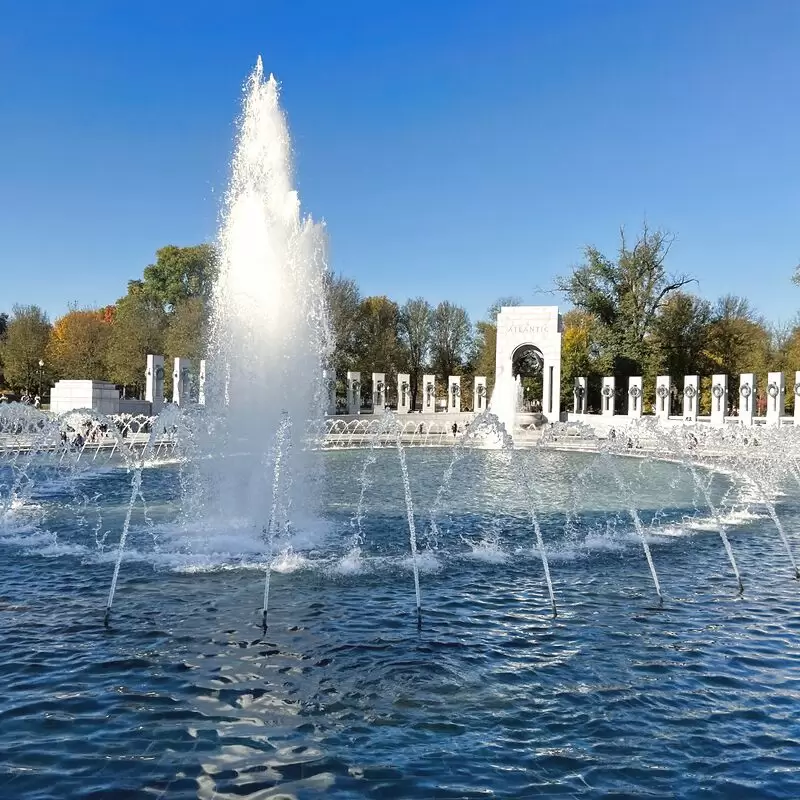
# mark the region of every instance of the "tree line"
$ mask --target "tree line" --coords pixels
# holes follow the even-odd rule
[[[72,307],[52,324],[40,307],[33,305],[15,305],[9,313],[0,314],[0,385],[14,391],[42,394],[57,379],[81,379],[108,380],[121,387],[126,396],[140,396],[144,389],[146,354],[153,353],[199,359],[203,356],[205,333],[210,294],[216,272],[216,255],[213,246],[205,244],[189,247],[166,246],[157,251],[155,262],[144,269],[142,278],[129,281],[126,294],[113,305],[98,309]],[[172,380],[168,370],[165,379]]]
[[[585,248],[583,261],[557,279],[553,291],[563,296],[572,308],[563,315],[561,407],[571,408],[574,377],[590,376],[589,403],[599,405],[599,377],[607,374],[617,376],[622,407],[627,376],[642,375],[645,400],[653,403],[656,375],[668,374],[678,381],[687,373],[704,377],[704,404],[710,404],[710,374],[727,374],[735,387],[740,372],[756,372],[763,393],[768,370],[791,372],[800,368],[800,324],[770,325],[745,298],[725,295],[713,303],[691,292],[694,277],[667,269],[673,237],[645,226],[632,240],[621,230],[619,250],[610,258],[591,245]],[[142,396],[147,352],[196,359],[204,357],[210,295],[217,269],[216,251],[210,244],[187,247],[167,246],[157,251],[154,263],[144,268],[142,278],[128,282],[127,293],[113,305],[98,309],[72,308],[52,324],[38,306],[14,306],[9,314],[0,314],[0,386],[32,393],[62,377],[113,381],[129,396]],[[437,374],[439,397],[445,397],[447,375],[462,375],[462,407],[472,408],[472,375],[485,375],[491,392],[495,371],[496,320],[499,307],[522,304],[520,297],[499,298],[474,325],[464,308],[447,300],[434,305],[420,296],[400,304],[385,296],[362,296],[355,280],[329,272],[325,283],[334,347],[330,365],[336,372],[342,397],[346,371],[360,371],[366,401],[371,391],[369,376],[373,371],[386,373],[389,403],[396,401],[397,373],[409,372],[413,407],[420,404],[422,373]],[[539,391],[536,377],[524,380],[530,397]],[[166,370],[167,392],[172,375]],[[800,266],[793,279],[800,283]]]

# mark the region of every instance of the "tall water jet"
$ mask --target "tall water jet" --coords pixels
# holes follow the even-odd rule
[[[326,266],[324,227],[301,215],[298,195],[292,184],[292,153],[287,121],[280,107],[278,85],[273,75],[264,80],[261,58],[245,85],[243,106],[219,238],[219,273],[213,290],[206,406],[207,423],[198,434],[201,463],[201,512],[208,517],[235,524],[259,536],[270,518],[270,480],[263,465],[284,411],[291,409],[294,423],[287,434],[290,438],[281,468],[284,484],[303,494],[302,503],[289,502],[287,506],[313,516],[310,500],[316,495],[306,485],[315,475],[308,438],[317,435],[324,411],[322,371],[331,349],[324,294]]]

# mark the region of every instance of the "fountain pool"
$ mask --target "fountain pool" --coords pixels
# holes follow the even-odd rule
[[[364,450],[325,452],[317,528],[298,531],[274,552],[269,629],[260,629],[264,547],[254,545],[249,529],[188,527],[180,517],[181,469],[175,463],[142,470],[142,500],[134,505],[112,628],[99,626],[119,531],[127,511],[131,477],[122,465],[80,469],[36,481],[25,502],[6,509],[0,531],[0,634],[5,656],[0,672],[0,789],[3,797],[314,797],[512,797],[699,796],[794,797],[800,790],[800,725],[795,712],[800,684],[800,603],[778,535],[766,509],[734,475],[710,474],[709,495],[725,520],[747,589],[740,598],[706,503],[687,466],[648,459],[618,458],[623,485],[636,486],[636,500],[665,594],[664,608],[654,608],[652,582],[620,488],[595,453],[469,450],[458,460],[444,496],[437,495],[453,454],[446,449],[409,449],[406,454],[418,530],[425,623],[416,630],[404,491],[395,450],[377,449],[361,496]],[[530,518],[532,496],[548,552],[560,616],[552,618]],[[800,505],[781,495],[776,500],[787,530],[795,531]],[[362,530],[358,557],[352,552],[359,506]],[[518,477],[527,471],[538,478],[531,490]]]

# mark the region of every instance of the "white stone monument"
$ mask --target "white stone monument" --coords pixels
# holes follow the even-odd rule
[[[670,411],[671,392],[672,384],[670,376],[657,376],[656,381],[655,414],[656,418],[665,420],[669,419]]]
[[[349,371],[346,373],[347,383],[347,413],[351,415],[359,415],[361,408],[361,375],[359,371]]]
[[[336,415],[337,411],[336,396],[336,374],[334,370],[326,368],[323,372],[323,381],[326,400],[326,415],[331,416]]]
[[[756,381],[755,374],[751,373],[741,373],[740,380],[738,406],[738,414],[741,425],[752,426],[754,417],[756,401]]]
[[[421,389],[422,401],[422,411],[425,413],[435,413],[436,409],[436,386],[435,375],[429,374],[424,375]]]
[[[606,376],[602,378],[601,399],[601,410],[602,416],[615,416],[615,376]]]
[[[795,371],[795,382],[793,387],[794,403],[794,425],[800,425],[800,371]]]
[[[180,406],[188,405],[190,401],[190,363],[188,359],[180,357],[175,357],[173,361],[173,403]]]
[[[448,383],[448,402],[447,411],[451,413],[457,413],[461,411],[461,380],[460,376],[449,376]]]
[[[629,377],[628,386],[628,417],[641,417],[643,413],[643,380],[641,376]]]
[[[198,386],[198,404],[205,406],[206,402],[205,388],[206,380],[206,359],[201,359],[199,363]]]
[[[50,411],[57,414],[78,409],[90,409],[105,415],[111,415],[118,414],[120,410],[120,399],[119,392],[114,384],[106,381],[82,380],[58,380],[50,391]]]
[[[492,408],[508,431],[513,431],[516,412],[516,378],[523,372],[527,375],[542,372],[542,387],[541,410],[550,422],[558,422],[560,417],[560,384],[562,328],[557,306],[519,306],[501,308],[497,318],[496,374],[492,400]]]
[[[146,389],[145,399],[151,403],[152,413],[157,415],[161,411],[164,401],[164,357],[160,355],[147,354]]]
[[[768,372],[767,395],[766,425],[779,425],[785,410],[785,378],[783,372]]]
[[[575,414],[586,414],[587,408],[587,377],[582,376],[574,378],[573,395],[573,408]]]
[[[473,384],[473,410],[477,413],[482,413],[487,409],[488,403],[487,385],[485,376],[475,376]]]
[[[724,425],[728,402],[728,375],[716,374],[712,376],[711,401],[711,425],[720,426]]]
[[[406,373],[398,373],[397,380],[397,413],[402,414],[407,413],[411,411],[411,394],[410,375]]]
[[[372,414],[383,414],[385,409],[386,399],[385,373],[378,373],[372,372]]]
[[[686,375],[684,378],[683,403],[683,416],[685,421],[697,422],[698,412],[700,398],[699,393],[699,376],[695,375]]]

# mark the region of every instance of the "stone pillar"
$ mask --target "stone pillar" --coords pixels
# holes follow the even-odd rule
[[[577,377],[574,379],[573,394],[573,408],[575,414],[586,414],[587,404],[587,377]]]
[[[699,376],[695,375],[686,375],[684,378],[683,403],[683,416],[685,421],[697,422],[698,412],[700,398],[699,393]]]
[[[602,378],[601,401],[601,414],[604,416],[615,416],[615,376],[607,376]]]
[[[434,413],[436,409],[436,396],[435,375],[425,374],[423,378],[421,389],[422,403],[422,411],[425,413]]]
[[[717,374],[712,376],[711,421],[712,425],[720,426],[724,425],[724,419],[727,412],[728,392],[728,376]]]
[[[336,374],[334,370],[326,368],[323,372],[323,380],[326,402],[326,414],[330,416],[336,415],[337,411],[336,394]]]
[[[742,373],[740,376],[740,381],[738,405],[738,414],[741,425],[752,426],[755,411],[756,399],[756,379],[754,373]]]
[[[198,404],[205,406],[206,402],[205,388],[206,380],[206,359],[201,359],[199,364],[198,387]]]
[[[785,378],[783,372],[768,372],[767,397],[767,402],[766,425],[779,425],[785,410]]]
[[[349,371],[346,373],[347,383],[347,413],[351,415],[356,415],[360,414],[361,404],[361,373],[358,371]]]
[[[411,412],[411,396],[410,375],[406,373],[398,373],[397,380],[397,412],[400,414]]]
[[[461,380],[460,376],[449,376],[448,383],[448,412],[461,412],[461,397],[460,392],[461,388],[460,384]]]
[[[794,399],[794,425],[800,425],[800,370],[795,373],[795,381],[793,389]]]
[[[660,419],[667,420],[670,414],[671,386],[671,376],[658,376],[656,380],[655,416]]]
[[[185,358],[175,357],[173,361],[173,397],[172,402],[177,405],[182,406],[188,405],[190,401],[190,384],[189,379],[190,371],[189,360]]]
[[[383,414],[386,403],[385,373],[372,373],[372,402],[373,406],[372,411],[373,414]]]
[[[642,386],[643,380],[641,376],[629,377],[628,396],[628,417],[641,417],[643,413],[643,395]]]
[[[160,355],[147,354],[146,389],[145,399],[151,403],[152,414],[157,414],[162,410],[164,399],[164,357]]]
[[[480,413],[486,411],[488,404],[488,396],[485,376],[475,376],[473,388],[473,412]]]

